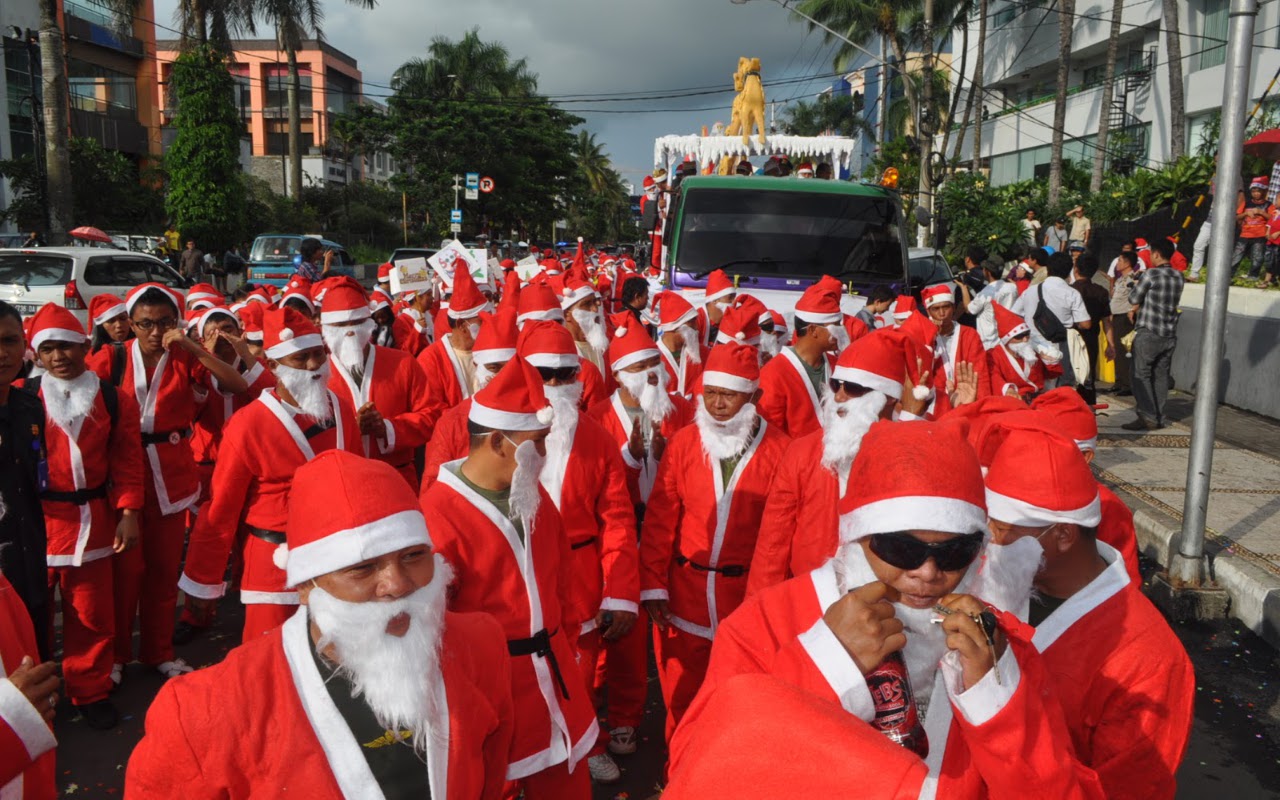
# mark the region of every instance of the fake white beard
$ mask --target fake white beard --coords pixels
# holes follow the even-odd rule
[[[869,391],[861,397],[838,403],[829,388],[824,388],[821,402],[823,435],[823,466],[836,473],[847,472],[859,450],[862,438],[874,422],[878,420],[888,399],[886,395],[877,391]]]
[[[509,502],[510,511],[524,524],[526,540],[531,534],[533,522],[536,516],[540,502],[540,478],[546,459],[537,449],[533,441],[527,440],[518,445],[515,452],[517,466],[514,472],[510,489]]]
[[[430,583],[407,596],[391,601],[349,602],[340,600],[314,585],[308,597],[308,612],[322,634],[316,648],[322,651],[332,644],[339,672],[352,682],[354,696],[363,697],[380,724],[392,731],[412,731],[414,749],[424,753],[432,728],[443,734],[447,724],[433,689],[442,679],[439,668],[447,590],[454,572],[441,555],[435,554],[435,573]],[[403,612],[412,620],[405,635],[399,638],[385,632],[389,621]]]
[[[372,340],[375,344],[385,347],[394,347],[394,341],[392,325],[378,326],[377,327]]]
[[[837,352],[843,351],[850,343],[850,337],[848,332],[844,325],[839,323],[826,326],[828,332],[837,340]]]
[[[47,374],[42,377],[42,394],[48,418],[68,433],[76,420],[86,416],[92,408],[95,399],[100,389],[100,381],[94,372],[87,370],[75,379],[65,380]]]
[[[330,373],[329,362],[325,361],[320,368],[314,371],[293,368],[277,363],[274,373],[279,382],[293,398],[296,405],[306,415],[323,424],[331,422],[334,416],[334,410],[329,399],[328,384]]]
[[[597,313],[587,311],[579,309],[573,309],[570,314],[582,330],[587,342],[597,354],[603,354],[607,349],[609,342],[609,338]]]
[[[367,347],[378,327],[370,318],[358,325],[348,326],[322,325],[322,336],[332,355],[347,371],[354,373],[363,373]]]
[[[1037,357],[1034,347],[1030,341],[1016,343],[1012,342],[1006,343],[1006,348],[1016,357],[1020,358],[1024,361],[1030,363],[1035,361]]]
[[[982,599],[1000,609],[1010,612],[1024,622],[1028,620],[1030,599],[1034,592],[1032,584],[1036,575],[1043,568],[1045,561],[1043,546],[1034,536],[1023,536],[1008,545],[998,545],[989,541],[981,558],[974,590]]]
[[[705,404],[700,398],[696,403],[695,422],[699,431],[704,453],[714,462],[735,458],[745,451],[752,439],[753,431],[757,418],[756,406],[751,403],[745,404],[733,418],[724,422],[717,421],[706,409]]]
[[[762,356],[766,359],[770,359],[780,353],[782,348],[782,338],[770,332],[763,332],[760,341],[760,349]]]
[[[641,373],[631,373],[620,370],[614,374],[622,386],[639,404],[646,422],[661,422],[675,409],[667,390],[668,376],[665,367],[660,364]],[[658,384],[650,384],[650,375],[657,375]]]
[[[472,363],[474,367],[473,394],[484,388],[495,377],[497,373],[492,372],[483,364],[476,362],[473,357]]]
[[[683,341],[682,350],[689,362],[697,364],[701,362],[701,352],[700,339],[697,329],[689,325],[683,325],[678,329]]]
[[[549,433],[546,440],[547,462],[551,469],[544,471],[544,475],[554,473],[560,481],[571,450],[579,416],[579,402],[582,395],[583,385],[576,381],[570,384],[555,386],[544,386],[544,393],[551,405],[554,412]]]

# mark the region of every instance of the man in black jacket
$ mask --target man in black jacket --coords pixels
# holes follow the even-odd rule
[[[50,655],[45,526],[39,495],[46,458],[44,439],[45,416],[42,404],[38,397],[12,385],[24,368],[23,356],[27,346],[21,316],[13,306],[0,301],[0,570],[15,588],[27,607],[34,624],[41,660],[47,660]]]

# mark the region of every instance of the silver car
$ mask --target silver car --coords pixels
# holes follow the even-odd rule
[[[132,288],[145,282],[156,282],[181,290],[189,286],[191,282],[161,260],[143,253],[86,247],[43,247],[36,249],[0,249],[0,299],[15,306],[24,317],[32,315],[45,303],[53,302],[72,310],[89,330],[88,307],[94,296],[107,292],[122,297]]]

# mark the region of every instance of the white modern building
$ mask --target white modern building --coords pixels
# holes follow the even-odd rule
[[[1066,113],[1064,157],[1091,164],[1100,118],[1109,119],[1109,153],[1131,158],[1136,165],[1159,166],[1184,154],[1171,152],[1168,55],[1160,0],[1124,0],[1114,101],[1107,109],[1101,108],[1104,68],[1110,35],[1112,2],[1077,2]],[[976,17],[970,20],[970,49],[963,86],[971,87],[977,47],[985,51],[984,90],[979,97],[982,123],[982,168],[989,171],[993,185],[1047,176],[1054,111],[1060,17],[1055,0],[991,0],[986,41],[978,42]],[[1205,127],[1222,105],[1229,0],[1178,0],[1188,151],[1194,152],[1201,144]],[[1250,101],[1260,98],[1280,64],[1280,4],[1264,3],[1256,20]],[[972,127],[966,130],[963,153],[972,153]]]

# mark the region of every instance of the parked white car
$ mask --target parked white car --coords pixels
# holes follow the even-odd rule
[[[191,282],[161,260],[143,253],[84,247],[43,247],[36,249],[0,249],[0,299],[15,306],[24,317],[32,315],[47,302],[54,302],[71,310],[89,330],[88,307],[94,296],[107,292],[122,297],[132,288],[145,282],[156,282],[179,289],[185,289]]]

